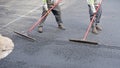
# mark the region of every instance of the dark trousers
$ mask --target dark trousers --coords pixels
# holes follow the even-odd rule
[[[100,19],[102,14],[102,8],[101,5],[97,13],[96,12],[96,16],[94,22],[95,24],[100,23]],[[94,15],[93,11],[92,10],[90,5],[88,5],[89,8],[90,20],[91,21]],[[96,7],[95,7],[96,9],[98,8]]]
[[[63,23],[61,17],[61,13],[60,8],[61,7],[57,6],[52,10],[50,11],[54,14],[57,24],[62,23]],[[48,15],[41,21],[41,22],[38,27],[44,26],[43,25],[43,24],[45,21]],[[46,12],[45,8],[43,8],[42,16],[44,16],[45,13],[46,15],[47,10]],[[49,7],[49,9],[50,9],[50,8]]]

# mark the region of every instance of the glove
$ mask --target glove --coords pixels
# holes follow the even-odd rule
[[[43,7],[47,12],[48,8],[47,4],[43,4]]]
[[[92,9],[94,15],[96,13],[96,9],[94,5],[91,5],[91,9]]]

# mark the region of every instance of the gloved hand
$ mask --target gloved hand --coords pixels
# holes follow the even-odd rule
[[[48,8],[47,4],[43,4],[43,7],[47,12]]]
[[[96,14],[96,9],[94,5],[91,5],[91,8],[93,12],[93,14]]]

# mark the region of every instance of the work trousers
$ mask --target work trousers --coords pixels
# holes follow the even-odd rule
[[[100,7],[97,13],[96,14],[96,18],[95,16],[94,22],[95,24],[100,23],[100,19],[102,14],[102,7],[100,5]],[[90,20],[91,21],[94,15],[93,11],[92,10],[90,5],[88,5],[89,8]],[[98,7],[95,6],[96,10]]]
[[[63,23],[61,17],[61,13],[60,8],[61,7],[57,6],[55,8],[50,11],[54,14],[57,24],[62,23]],[[42,27],[48,15],[46,16],[45,17],[40,23],[38,27]],[[43,10],[42,15],[43,17],[46,13],[47,12],[43,6]],[[50,10],[50,7],[49,8]]]

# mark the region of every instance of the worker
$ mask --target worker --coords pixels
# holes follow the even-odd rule
[[[101,13],[102,15],[102,9],[100,4],[101,0],[87,0],[88,6],[89,8],[90,20],[91,21],[94,15],[95,14],[96,14],[95,18],[92,24],[92,33],[96,34],[100,33],[99,32],[97,32],[102,30],[102,28],[99,23],[100,23]],[[98,5],[99,6],[100,6],[98,10],[97,12]]]
[[[61,18],[61,14],[60,7],[59,5],[56,5],[56,7],[51,10],[55,17],[56,21],[58,25],[58,28],[64,30],[65,30],[65,26],[64,28],[62,20]],[[42,16],[44,16],[48,10],[56,4],[57,1],[55,0],[43,0],[43,9]],[[43,24],[45,20],[47,17],[46,15],[45,17],[40,23],[38,27],[38,32],[41,33],[43,32]]]

